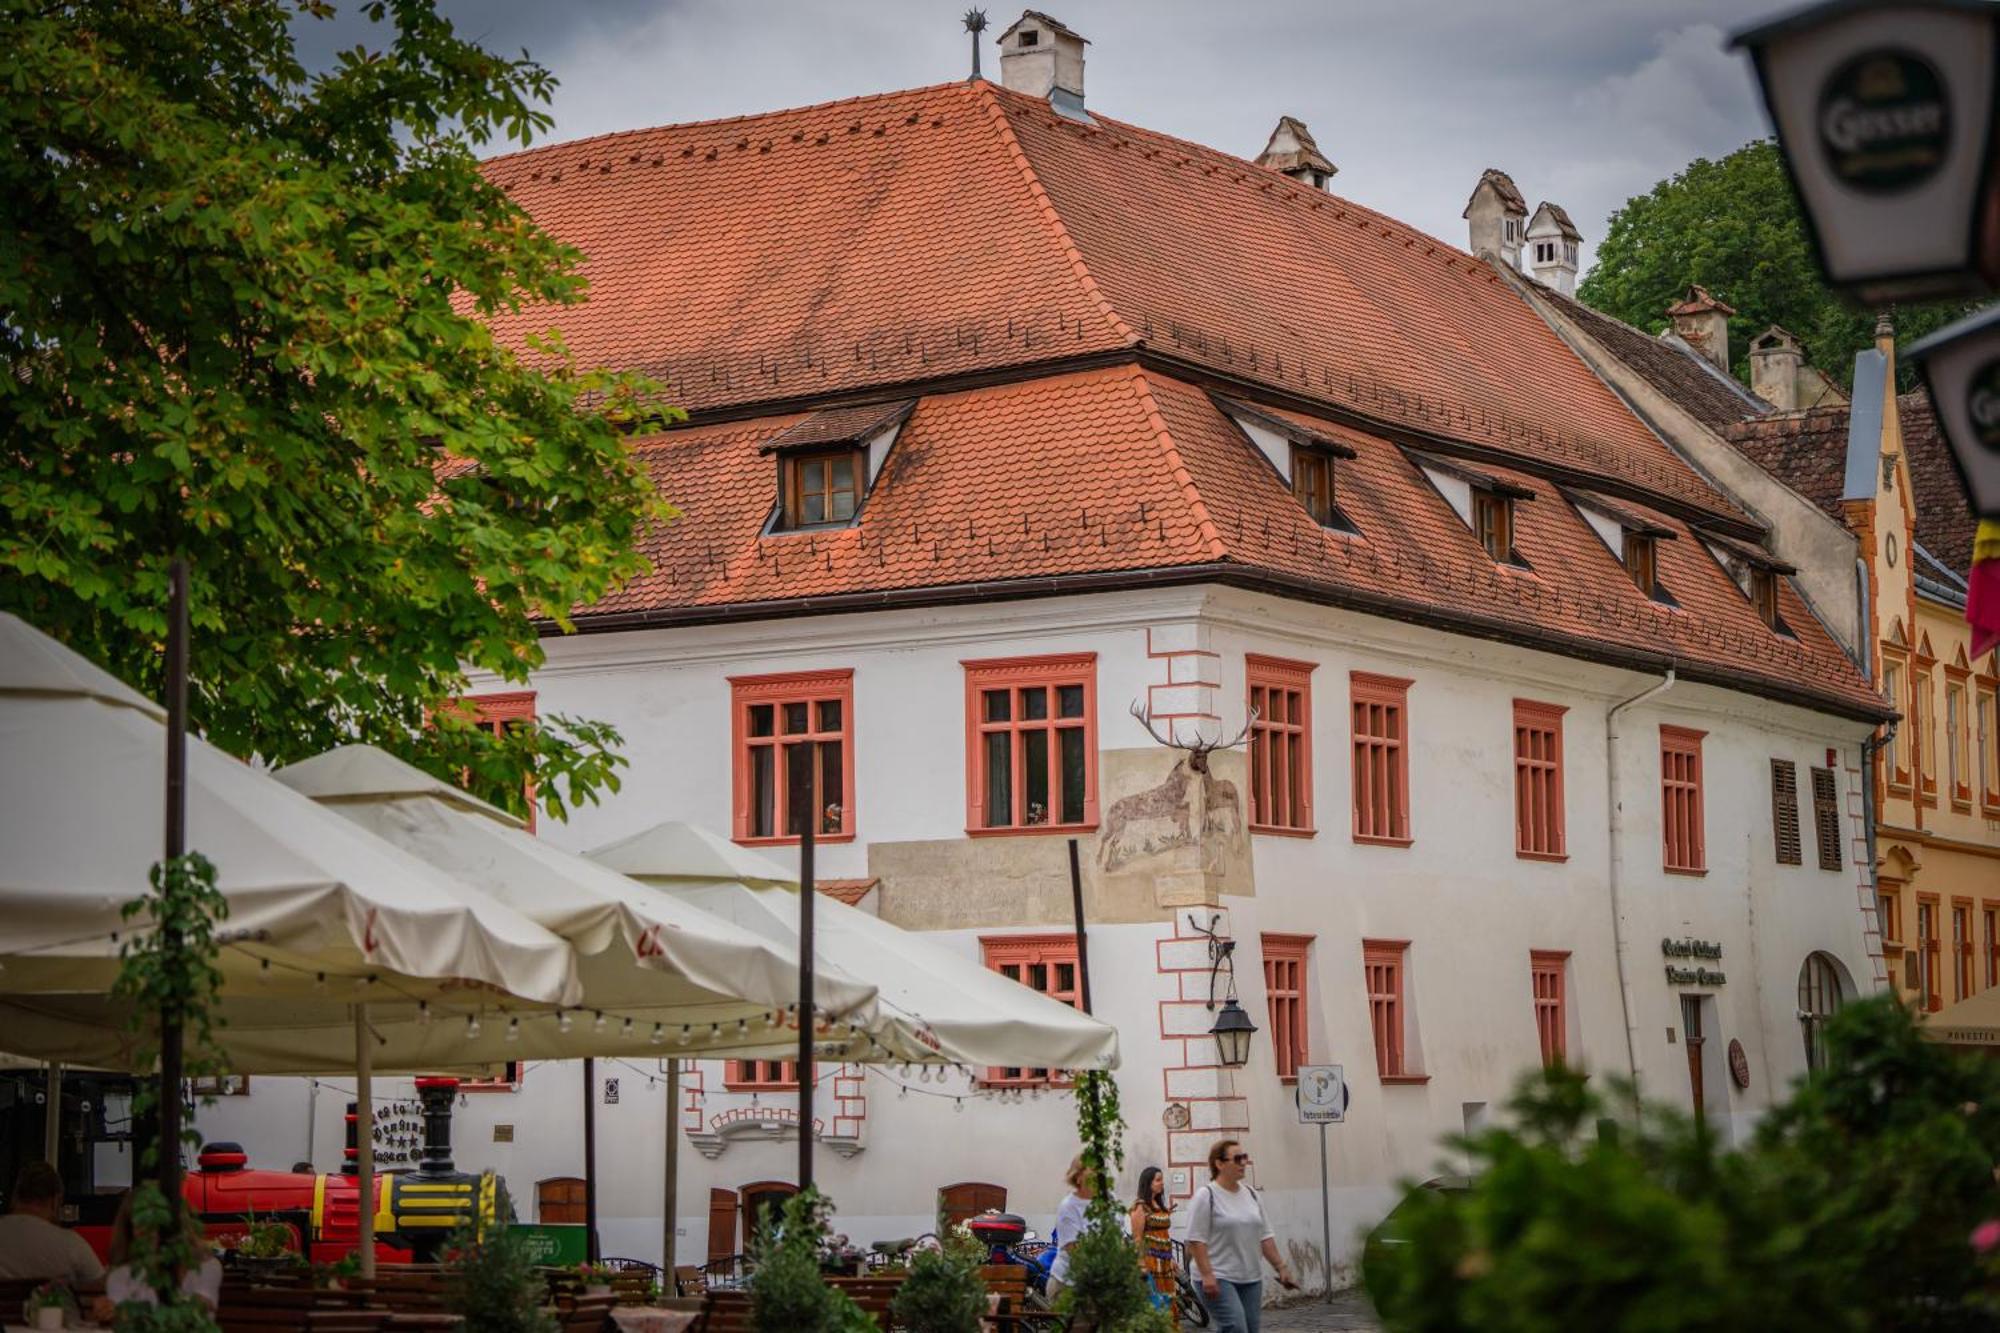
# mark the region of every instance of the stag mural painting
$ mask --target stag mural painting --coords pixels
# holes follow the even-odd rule
[[[1130,713],[1160,746],[1182,753],[1164,779],[1156,785],[1113,801],[1105,815],[1099,843],[1099,865],[1105,873],[1119,873],[1182,848],[1198,849],[1203,874],[1223,875],[1235,844],[1241,842],[1244,827],[1237,784],[1212,772],[1212,756],[1243,746],[1257,717],[1254,709],[1234,738],[1209,740],[1196,733],[1193,742],[1180,741],[1172,720],[1163,735],[1147,707],[1134,703]]]

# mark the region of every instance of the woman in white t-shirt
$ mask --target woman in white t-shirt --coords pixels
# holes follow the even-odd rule
[[[1067,1281],[1072,1247],[1090,1225],[1088,1205],[1098,1192],[1099,1184],[1095,1173],[1085,1167],[1082,1157],[1074,1157],[1065,1175],[1070,1191],[1058,1208],[1055,1235],[1058,1252],[1051,1266],[1049,1295],[1051,1300]],[[1127,1221],[1121,1209],[1114,1214],[1114,1223],[1122,1235],[1127,1233]]]
[[[1259,1333],[1262,1278],[1259,1253],[1276,1269],[1281,1284],[1290,1290],[1298,1285],[1281,1255],[1257,1194],[1243,1179],[1252,1160],[1236,1140],[1224,1139],[1212,1146],[1207,1157],[1211,1181],[1198,1190],[1192,1199],[1186,1244],[1204,1303],[1215,1320],[1216,1333]]]
[[[129,1262],[133,1241],[132,1195],[129,1190],[121,1203],[113,1224],[108,1255],[113,1265],[106,1277],[104,1301],[113,1308],[128,1303],[158,1305],[158,1294],[134,1269]],[[182,1273],[179,1284],[181,1291],[196,1297],[212,1312],[219,1306],[223,1273],[221,1264],[209,1248],[202,1226],[192,1211],[184,1208],[180,1211],[183,1226],[199,1257],[197,1265]]]

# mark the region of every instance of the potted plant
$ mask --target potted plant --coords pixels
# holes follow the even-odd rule
[[[312,1284],[316,1289],[342,1291],[347,1282],[360,1274],[359,1252],[349,1252],[333,1262],[312,1264]]]
[[[483,1232],[470,1224],[456,1231],[447,1243],[448,1309],[462,1317],[465,1328],[483,1333],[555,1333],[556,1322],[542,1307],[547,1298],[547,1284],[532,1262],[521,1234],[501,1225],[488,1226]],[[499,1215],[506,1216],[503,1203]]]
[[[585,1295],[592,1296],[610,1295],[613,1291],[612,1279],[614,1271],[609,1265],[587,1263],[576,1264],[572,1270]]]
[[[265,1272],[288,1268],[303,1262],[303,1257],[294,1247],[294,1232],[287,1223],[271,1219],[259,1219],[253,1211],[249,1214],[245,1229],[235,1240],[233,1252],[238,1266],[248,1271]]]
[[[987,1293],[975,1266],[961,1253],[955,1254],[947,1250],[926,1250],[915,1255],[908,1276],[897,1290],[891,1306],[896,1325],[916,1333],[979,1333],[983,1317],[988,1313]]]
[[[68,1286],[60,1282],[48,1282],[36,1288],[24,1302],[24,1311],[31,1328],[39,1330],[61,1330],[77,1312],[77,1303]]]
[[[753,1304],[753,1326],[757,1333],[873,1333],[877,1325],[846,1293],[827,1285],[818,1260],[828,1232],[826,1218],[832,1207],[814,1190],[809,1189],[789,1197],[775,1221],[761,1229],[756,1240],[756,1266],[750,1281]]]

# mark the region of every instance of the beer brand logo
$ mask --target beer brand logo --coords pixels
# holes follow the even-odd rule
[[[1967,403],[1967,411],[1977,440],[1989,452],[2000,452],[2000,358],[1989,361],[1971,377]]]
[[[1888,49],[1864,53],[1843,63],[1826,82],[1819,100],[1819,128],[1824,154],[1834,175],[1846,186],[1867,193],[1888,193],[1911,189],[1935,175],[1945,163],[1951,128],[1942,79],[1932,63],[1906,50]]]

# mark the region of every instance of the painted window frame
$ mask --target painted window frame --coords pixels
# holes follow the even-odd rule
[[[1470,526],[1476,541],[1496,564],[1520,566],[1515,540],[1516,527],[1513,497],[1490,488],[1472,485],[1470,497]]]
[[[1662,864],[1668,874],[1706,875],[1704,770],[1702,756],[1703,731],[1670,724],[1660,724],[1663,853]],[[1679,817],[1675,811],[1678,803],[1683,808]]]
[[[1984,927],[1985,943],[1984,948],[1985,962],[1983,988],[2000,985],[2000,900],[1986,899],[1980,902],[1981,922]]]
[[[1516,698],[1512,710],[1517,858],[1557,862],[1567,861],[1563,716],[1567,713],[1567,706]]]
[[[1949,665],[1945,670],[1945,702],[1944,713],[1946,770],[1944,784],[1954,809],[1965,813],[1971,810],[1974,795],[1971,770],[1970,721],[1968,705],[1971,696],[1969,671]]]
[[[1245,655],[1247,707],[1257,711],[1246,751],[1249,772],[1249,826],[1253,832],[1311,837],[1315,832],[1313,804],[1313,746],[1311,677],[1317,664],[1259,654]],[[1284,697],[1287,707],[1281,719],[1270,706],[1273,695]],[[1282,775],[1285,801],[1276,801],[1273,788]]]
[[[525,1063],[517,1060],[501,1062],[502,1073],[491,1077],[461,1077],[458,1090],[462,1093],[471,1094],[510,1093],[518,1092],[524,1080]]]
[[[1845,865],[1844,838],[1839,803],[1839,776],[1836,769],[1812,765],[1809,770],[1811,784],[1818,869],[1839,872]]]
[[[1636,589],[1649,599],[1657,600],[1660,589],[1658,539],[1649,532],[1638,532],[1626,527],[1621,534],[1621,561]]]
[[[1328,449],[1317,448],[1292,441],[1289,453],[1291,491],[1295,499],[1317,526],[1335,532],[1355,536],[1357,530],[1341,508],[1337,496],[1336,455]]]
[[[1983,814],[1989,817],[2000,817],[2000,680],[1981,674],[1974,679],[1974,713],[1975,743],[1978,749],[1979,801]]]
[[[499,736],[509,725],[519,722],[534,725],[537,717],[536,708],[537,692],[532,690],[510,690],[456,697],[450,705],[457,709],[475,726]],[[538,808],[534,781],[530,777],[522,784],[526,808],[525,823],[528,833],[536,833]],[[468,785],[468,776],[462,775],[461,787]]]
[[[1274,1063],[1280,1083],[1296,1084],[1298,1067],[1310,1062],[1311,1010],[1310,953],[1315,937],[1308,934],[1263,933],[1260,940]]]
[[[1803,849],[1796,762],[1772,756],[1770,760],[1774,851],[1776,864],[1790,866],[1803,866]]]
[[[1409,795],[1410,743],[1408,692],[1413,680],[1357,670],[1350,673],[1350,692],[1352,841],[1365,844],[1406,847],[1414,841]],[[1377,730],[1374,719],[1379,708],[1383,721],[1394,718],[1394,725]],[[1377,799],[1378,792],[1386,792],[1386,803]]]
[[[1570,955],[1568,950],[1530,950],[1530,974],[1533,1011],[1543,1068],[1553,1067],[1567,1062],[1568,1042],[1567,972]]]
[[[1964,1000],[1977,993],[1977,970],[1975,961],[1977,952],[1975,900],[1968,897],[1955,897],[1951,900],[1947,918],[1950,927],[1951,971],[1954,1003]]]
[[[1934,661],[1919,655],[1913,662],[1911,673],[1911,706],[1904,723],[1913,731],[1912,766],[1917,785],[1916,794],[1920,803],[1931,808],[1937,808],[1939,781],[1936,761],[1935,706],[1932,695],[1935,676]]]
[[[1367,1003],[1379,1081],[1384,1084],[1427,1083],[1428,1075],[1414,1071],[1408,1039],[1409,1011],[1408,960],[1410,940],[1364,939],[1362,945],[1364,971],[1364,993]]]
[[[850,842],[856,837],[854,671],[850,668],[728,677],[731,693],[732,806],[733,840],[745,846],[796,845],[801,834],[787,832],[791,801],[787,743],[840,741],[841,798],[838,829],[827,830],[823,794],[811,804],[822,818],[815,842]],[[754,833],[755,775],[752,750],[767,748],[772,751],[772,834]],[[804,732],[783,732],[781,722],[788,704],[805,704],[809,728]],[[752,735],[752,709],[771,707],[773,731],[767,735]],[[831,701],[839,704],[841,725],[836,731],[821,726],[821,704]],[[811,776],[816,790],[823,789],[824,765],[816,756]]]
[[[1918,1002],[1925,1012],[1938,1012],[1943,1006],[1941,931],[1943,922],[1942,904],[1938,895],[1918,893],[1916,899],[1917,936],[1914,942],[1918,981]]]
[[[743,1092],[795,1091],[798,1087],[797,1065],[795,1060],[731,1059],[724,1062],[723,1086],[726,1091]]]
[[[1081,1009],[1081,969],[1075,932],[1045,932],[1029,934],[980,935],[981,965],[1058,1002]],[[1069,1086],[1070,1081],[1060,1075],[1064,1072],[1045,1067],[995,1067],[985,1068],[978,1080],[982,1086],[1040,1088]],[[1009,975],[1009,967],[1023,971],[1041,965],[1050,984],[1047,988],[1033,986],[1021,976]],[[1056,969],[1064,965],[1070,968],[1071,984],[1067,990],[1055,986]]]
[[[1070,834],[1099,827],[1099,766],[1096,696],[1096,652],[962,660],[965,682],[967,836],[1005,836]],[[1052,805],[1060,805],[1060,730],[1080,730],[1083,737],[1083,770],[1082,817],[1081,821],[1030,823],[1023,734],[1033,730],[1047,730],[1051,737],[1048,747],[1049,785]],[[1012,823],[988,825],[985,820],[987,790],[983,738],[1000,732],[1013,736],[1009,744]],[[1018,717],[1019,691],[1038,689],[1050,690],[1048,715],[1043,720]],[[1058,718],[1056,690],[1073,684],[1082,686],[1082,715],[1080,723]],[[1010,718],[1002,723],[985,721],[981,705],[984,693],[1003,688],[1010,692]],[[1044,728],[1025,725],[1044,721]],[[1059,815],[1059,808],[1048,811],[1049,816]]]
[[[1883,692],[1886,700],[1901,716],[1886,746],[1885,785],[1891,794],[1906,797],[1912,794],[1914,777],[1910,761],[1914,745],[1914,725],[1908,692],[1911,675],[1908,660],[1902,653],[1885,649],[1883,655]]]
[[[781,481],[780,512],[776,530],[787,532],[843,528],[852,525],[858,518],[867,489],[867,451],[851,443],[827,447],[787,451],[779,455],[779,472]],[[825,464],[825,489],[809,492],[823,497],[823,508],[830,516],[834,497],[841,492],[834,487],[833,465],[846,460],[850,470],[850,483],[846,493],[851,497],[849,513],[806,522],[804,514],[806,471],[810,465]]]

